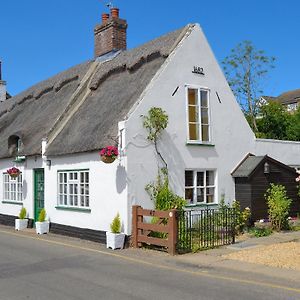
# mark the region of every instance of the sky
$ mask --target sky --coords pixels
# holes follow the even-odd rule
[[[221,62],[239,42],[246,40],[252,41],[256,48],[265,51],[266,55],[276,57],[275,69],[270,72],[267,81],[264,86],[264,95],[276,96],[286,91],[299,88],[300,52],[300,0],[188,0],[184,1],[174,0],[165,1],[153,0],[115,0],[112,4],[120,9],[120,17],[128,21],[127,41],[129,49],[135,47],[161,35],[179,28],[189,23],[199,23],[203,30],[218,61]],[[108,12],[105,4],[110,1],[102,0],[0,0],[0,59],[2,63],[2,79],[7,81],[7,89],[10,94],[15,95],[35,84],[75,65],[93,58],[94,41],[93,36],[93,29],[96,24],[101,23],[101,13]]]

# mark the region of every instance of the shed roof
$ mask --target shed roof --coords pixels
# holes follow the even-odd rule
[[[248,156],[247,158],[243,160],[239,166],[233,171],[232,176],[235,177],[249,177],[261,162],[264,160],[265,156]]]
[[[186,34],[195,26],[189,25],[129,51],[123,51],[109,61],[89,61],[69,69],[35,85],[17,96],[11,98],[0,105],[0,157],[9,157],[8,146],[8,138],[13,135],[19,136],[22,140],[24,147],[22,154],[27,155],[41,154],[41,142],[43,138],[47,138],[58,128],[57,134],[47,148],[46,155],[60,155],[97,150],[114,141],[117,135],[118,122],[124,119],[131,108],[169,55]],[[69,113],[71,107],[77,104],[75,95],[84,83],[90,71],[90,76],[86,84],[87,96],[60,129],[57,124]],[[92,73],[91,68],[96,64],[96,68]]]

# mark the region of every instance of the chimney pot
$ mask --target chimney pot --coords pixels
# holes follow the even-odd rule
[[[111,8],[110,10],[112,18],[119,18],[119,9],[117,8]]]
[[[103,13],[102,16],[102,24],[106,23],[109,18],[109,14],[105,13]]]

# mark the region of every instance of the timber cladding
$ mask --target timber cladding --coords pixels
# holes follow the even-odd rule
[[[236,199],[240,202],[242,210],[248,206],[251,210],[251,222],[255,222],[256,220],[268,218],[268,208],[265,196],[267,190],[270,186],[271,183],[283,185],[286,189],[287,195],[292,201],[290,209],[290,216],[296,216],[300,211],[300,199],[297,193],[297,186],[295,179],[297,175],[295,170],[271,158],[266,156],[264,160],[256,166],[253,172],[249,176],[241,177],[235,177],[235,183]],[[269,173],[265,173],[264,166],[265,162],[269,164]]]

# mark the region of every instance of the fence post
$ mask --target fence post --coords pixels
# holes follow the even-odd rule
[[[137,227],[138,219],[138,208],[141,207],[137,205],[133,205],[132,208],[132,245],[134,248],[138,248],[138,225]]]
[[[169,211],[169,225],[168,242],[169,246],[168,247],[168,253],[171,255],[175,255],[176,253],[177,235],[178,229],[177,214],[177,210],[175,209],[173,209]]]

